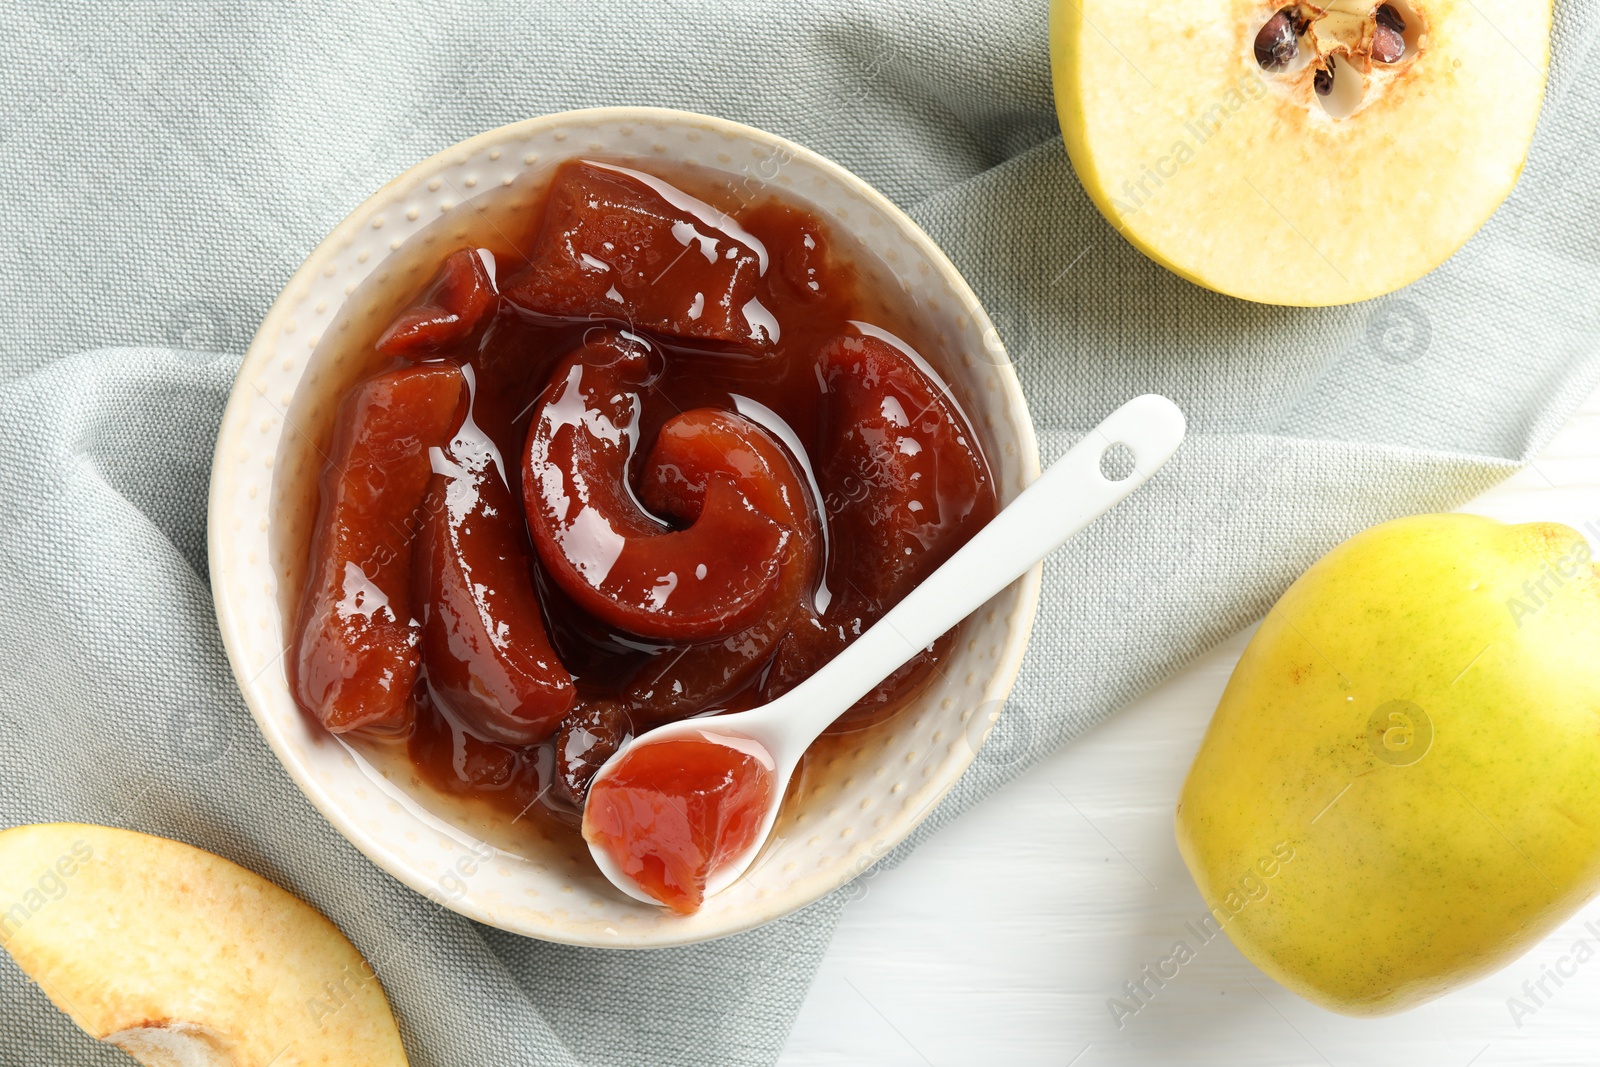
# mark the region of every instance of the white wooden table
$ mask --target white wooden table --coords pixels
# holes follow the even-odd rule
[[[869,877],[849,906],[780,1061],[783,1067],[934,1067],[1188,1063],[1213,1065],[1395,1065],[1399,1067],[1600,1064],[1600,898],[1526,956],[1492,977],[1407,1014],[1378,1020],[1348,1019],[1311,1006],[1261,974],[1222,936],[1206,945],[1120,1029],[1106,1003],[1143,969],[1168,955],[1189,921],[1206,911],[1175,847],[1171,818],[1181,781],[1248,633],[1240,634],[1078,741],[1051,756],[928,843],[897,869]],[[1461,509],[1507,521],[1554,520],[1582,529],[1600,552],[1600,394],[1596,392],[1531,467]],[[1510,997],[1533,1009],[1513,1014]],[[1582,939],[1594,958],[1573,951]]]

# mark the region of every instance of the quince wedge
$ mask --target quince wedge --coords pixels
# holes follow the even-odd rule
[[[41,824],[0,831],[0,942],[21,969],[84,1031],[153,1067],[401,1067],[408,1063],[384,992],[372,968],[332,922],[306,903],[249,870],[189,845],[126,830],[79,824]]]

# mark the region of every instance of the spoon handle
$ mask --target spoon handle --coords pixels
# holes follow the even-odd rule
[[[782,699],[826,720],[815,724],[818,731],[899,667],[1148,480],[1173,455],[1184,437],[1186,423],[1182,412],[1167,398],[1149,393],[1125,403],[1061,457],[946,562],[837,657]],[[1115,444],[1125,445],[1133,454],[1133,471],[1115,482],[1101,472],[1102,457]]]

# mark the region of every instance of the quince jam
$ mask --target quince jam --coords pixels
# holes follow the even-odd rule
[[[590,789],[583,821],[583,834],[646,894],[680,914],[691,914],[702,905],[709,879],[719,868],[745,854],[756,843],[773,797],[773,761],[758,743],[705,735],[636,744]]]
[[[447,794],[482,800],[518,817],[537,807],[575,829],[591,776],[627,738],[661,722],[762,704],[798,684],[849,644],[993,517],[997,505],[989,465],[954,395],[903,337],[920,335],[884,295],[871,292],[815,213],[778,196],[735,205],[731,187],[583,160],[562,165],[499,254],[468,245],[429,263],[434,273],[376,336],[367,375],[348,390],[335,417],[290,662],[293,687],[302,708],[331,731],[402,746],[422,779]],[[841,720],[845,730],[887,717],[927,686],[950,648],[949,634],[887,679]],[[628,783],[636,802],[649,790],[642,778]]]

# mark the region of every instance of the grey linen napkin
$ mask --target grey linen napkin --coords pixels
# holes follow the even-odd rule
[[[1043,3],[828,0],[620,4],[263,2],[214,5],[123,3],[9,4],[0,13],[0,826],[51,819],[106,822],[188,840],[263,873],[328,912],[379,968],[415,1064],[766,1064],[775,1058],[839,915],[840,895],[757,932],[682,950],[610,953],[542,944],[474,925],[404,889],[347,845],[297,792],[259,737],[235,689],[215,631],[204,557],[206,488],[213,436],[239,355],[288,274],[327,231],[390,176],[462,137],[536,113],[615,102],[676,106],[730,117],[782,133],[847,165],[912,212],[969,277],[1009,342],[1050,459],[1124,398],[1151,389],[1171,395],[1190,415],[1193,438],[1152,485],[1048,563],[1043,607],[1023,675],[992,742],[917,840],[1213,643],[1257,618],[1299,570],[1348,533],[1389,516],[1456,505],[1527,461],[1600,378],[1600,179],[1595,168],[1600,80],[1580,78],[1600,0],[1561,0],[1554,79],[1528,170],[1512,199],[1459,256],[1403,293],[1347,309],[1301,310],[1246,305],[1193,287],[1144,260],[1106,225],[1081,192],[1059,143],[1051,101]],[[0,1063],[125,1063],[81,1036],[8,961],[0,965]]]

